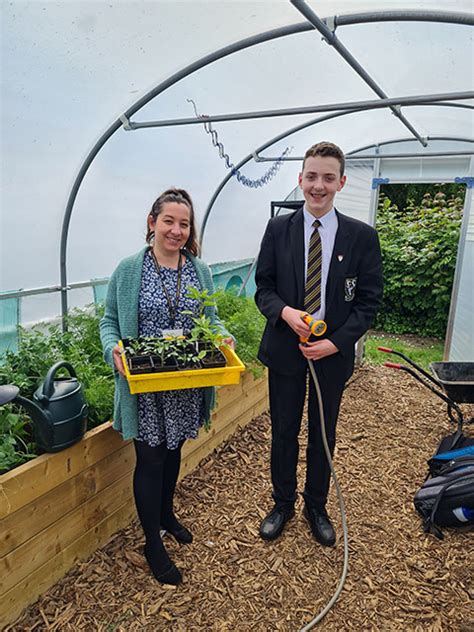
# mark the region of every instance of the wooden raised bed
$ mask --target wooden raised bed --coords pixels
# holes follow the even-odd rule
[[[115,532],[127,526],[136,514],[132,493],[132,475],[135,459],[132,441],[124,442],[108,422],[86,433],[82,441],[59,453],[43,455],[5,474],[0,477],[0,629],[17,618],[25,607],[34,601],[79,561],[86,558],[109,539]],[[197,439],[186,443],[184,447],[180,478],[184,476],[196,467],[200,461],[239,428],[244,426],[267,409],[267,383],[265,378],[255,379],[247,371],[238,385],[219,387],[218,392],[218,404],[212,419],[212,427],[209,432],[201,431]]]

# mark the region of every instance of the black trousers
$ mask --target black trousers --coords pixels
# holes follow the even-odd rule
[[[281,375],[269,369],[269,383],[270,409],[272,428],[271,457],[271,474],[274,498],[276,505],[289,507],[294,505],[297,493],[297,480],[296,473],[299,451],[299,435],[307,387],[307,373],[294,376]],[[330,481],[330,471],[321,436],[320,418],[316,390],[310,373],[309,375],[308,422],[308,441],[306,455],[306,477],[303,495],[306,503],[310,506],[323,509],[326,504]],[[325,375],[324,368],[324,360],[314,363],[322,395],[326,433],[331,456],[334,452],[336,437],[336,424],[345,382]]]

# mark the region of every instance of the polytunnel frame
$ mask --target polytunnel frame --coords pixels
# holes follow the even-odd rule
[[[422,153],[418,154],[410,153],[395,153],[385,154],[378,152],[381,147],[417,140],[411,137],[405,137],[371,144],[352,150],[345,155],[346,161],[357,160],[373,160],[373,182],[377,180],[380,168],[380,160],[398,158],[424,158],[450,156],[474,156],[474,151],[461,151]],[[461,273],[461,267],[457,264],[462,259],[468,228],[468,212],[472,204],[472,185],[467,184],[463,210],[463,218],[459,238],[456,269],[452,289],[443,356],[447,357],[453,335],[455,304],[458,292]],[[363,111],[359,109],[351,111],[335,113],[303,123],[280,134],[262,145],[244,158],[236,165],[235,169],[239,169],[253,158],[257,162],[274,162],[278,158],[284,162],[293,161],[303,161],[303,156],[268,157],[259,156],[258,152],[262,151],[279,141],[303,129],[331,119]],[[206,210],[201,231],[201,244],[203,239],[206,225],[216,200],[233,174],[229,173],[223,179],[215,191]],[[369,219],[372,226],[375,222],[379,188],[372,186],[372,193],[370,201]],[[446,136],[427,136],[426,141],[450,141],[474,143],[474,139],[468,137]],[[474,110],[474,106],[466,104],[437,103],[431,106],[458,107]],[[256,265],[256,256],[240,288],[241,292],[250,278]],[[375,153],[369,155],[360,153],[372,148]],[[362,349],[358,347],[357,354],[359,360]]]
[[[273,162],[278,159],[284,162],[295,161],[302,162],[303,157],[288,156],[280,157],[259,156],[258,153],[285,138],[306,128],[335,118],[360,112],[365,110],[358,109],[349,111],[335,113],[311,120],[283,132],[265,143],[242,159],[234,168],[239,169],[253,159],[257,162]],[[441,152],[415,154],[411,153],[397,154],[379,154],[379,147],[416,140],[410,137],[403,138],[383,141],[352,150],[345,155],[346,162],[352,160],[375,160],[384,158],[415,157],[465,156],[474,154],[474,147],[472,152],[465,151]],[[206,209],[199,239],[202,245],[206,226],[214,205],[221,192],[232,176],[233,172],[229,172],[223,179],[216,189]],[[426,141],[450,141],[474,143],[474,139],[466,137],[442,136],[427,136]],[[456,107],[474,110],[474,106],[466,104],[444,103],[434,103],[430,106],[447,107]],[[243,289],[251,275],[255,264],[256,258],[242,285]],[[373,148],[376,154],[366,155],[358,153]],[[374,164],[374,173],[379,165]]]
[[[274,157],[264,157],[258,156],[258,153],[266,149],[285,138],[306,128],[336,118],[366,111],[371,108],[359,108],[352,110],[337,112],[305,122],[281,133],[265,143],[239,161],[234,167],[234,171],[240,168],[253,159],[257,162],[273,162],[278,158]],[[224,187],[234,175],[233,172],[228,172],[216,189],[206,209],[203,219],[200,236],[201,244],[203,239],[208,220],[214,205],[217,199]],[[366,146],[360,149],[354,150],[346,154],[346,159],[353,159],[357,158],[353,154],[371,147],[381,146],[392,143],[401,142],[415,139],[409,138],[386,141]],[[474,110],[474,106],[466,104],[444,103],[431,103],[430,106],[447,107],[456,107]],[[426,140],[452,140],[468,142],[474,142],[471,138],[455,137],[448,137],[428,136]],[[278,159],[284,162],[291,161],[301,161],[302,157],[294,157],[286,156]],[[419,154],[420,157],[430,157],[450,154],[446,152],[438,152],[429,154]],[[385,156],[365,156],[364,159],[372,159],[384,157]],[[461,152],[462,155],[466,155],[470,152]],[[410,156],[417,157],[417,154],[409,154]],[[453,155],[460,155],[458,152]]]
[[[292,4],[301,12],[307,11],[307,19],[313,20],[277,28],[245,38],[211,53],[190,64],[163,81],[138,100],[103,133],[84,160],[75,179],[70,192],[63,219],[60,248],[60,282],[62,323],[63,331],[67,329],[66,319],[68,310],[67,255],[67,244],[70,221],[75,201],[83,180],[89,168],[99,151],[119,128],[132,129],[130,118],[151,100],[182,79],[214,62],[234,53],[259,44],[290,35],[311,31],[316,29],[323,33],[328,44],[334,46],[380,97],[380,92],[367,79],[371,79],[354,58],[346,51],[358,67],[355,67],[340,49],[339,44],[344,48],[335,35],[336,27],[367,23],[401,21],[448,23],[462,25],[474,25],[474,18],[470,14],[436,11],[393,11],[360,13],[329,17],[322,20],[301,0],[291,0]],[[387,99],[382,96],[383,103],[376,107],[391,107],[402,121],[400,106],[411,100],[413,105],[417,99]],[[358,104],[360,112],[367,110],[367,103],[346,104],[346,109],[357,109]],[[447,98],[456,98],[453,93],[446,95],[435,95],[438,101]],[[199,118],[185,122],[202,124],[203,120]],[[410,131],[424,144],[422,138],[409,126]],[[294,114],[304,113],[304,108],[290,112]],[[472,98],[472,94],[465,94],[457,98]],[[209,122],[214,117],[205,117]],[[168,124],[179,124],[176,120]],[[281,112],[272,116],[282,116]],[[418,98],[423,104],[423,98]]]

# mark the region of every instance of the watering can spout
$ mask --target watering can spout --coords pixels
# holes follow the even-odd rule
[[[41,424],[47,424],[49,420],[47,411],[43,410],[38,404],[33,401],[21,396],[22,395],[17,395],[13,402],[21,406],[28,411],[34,423]]]

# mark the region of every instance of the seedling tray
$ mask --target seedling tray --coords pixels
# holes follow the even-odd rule
[[[146,373],[131,375],[124,354],[122,356],[125,373],[131,394],[154,392],[223,385],[235,384],[239,383],[240,375],[246,368],[233,350],[224,346],[220,348],[227,361],[226,367],[199,369],[190,369],[183,371],[166,371],[158,373]],[[123,348],[123,343],[119,340],[119,345]]]

